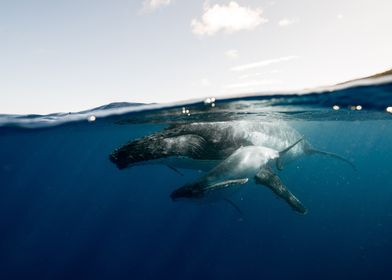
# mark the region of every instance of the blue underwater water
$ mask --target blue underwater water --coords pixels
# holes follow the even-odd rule
[[[88,122],[83,114],[75,120],[65,122],[63,114],[48,116],[3,116],[0,131],[0,279],[391,279],[392,251],[392,114],[385,112],[386,106],[392,106],[392,83],[378,85],[356,86],[330,92],[298,97],[279,96],[242,98],[217,101],[214,107],[196,103],[169,108],[119,112],[117,107],[109,114]],[[356,164],[356,171],[340,161],[321,156],[304,156],[286,166],[278,175],[310,210],[306,215],[298,215],[266,188],[250,183],[231,197],[243,214],[224,201],[212,203],[173,202],[169,196],[172,191],[200,176],[201,172],[194,170],[181,170],[183,176],[163,165],[146,165],[120,170],[107,159],[110,153],[130,140],[142,137],[163,129],[173,122],[227,121],[235,120],[272,121],[283,120],[305,137],[314,147],[344,156]],[[337,112],[331,108],[334,104],[341,106]],[[183,110],[182,106],[190,108],[190,116]],[[356,110],[352,107],[361,104],[363,110]]]

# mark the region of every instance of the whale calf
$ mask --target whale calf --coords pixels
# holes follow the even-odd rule
[[[279,197],[283,199],[297,212],[305,215],[307,211],[305,207],[287,188],[280,179],[273,171],[271,165],[278,159],[303,140],[301,139],[283,151],[279,152],[270,148],[259,146],[251,146],[241,147],[209,172],[194,182],[186,185],[172,192],[170,197],[174,200],[181,199],[202,199],[218,191],[226,190],[246,184],[250,179],[254,178],[256,184],[260,184],[268,187]],[[224,198],[221,193],[220,196]]]

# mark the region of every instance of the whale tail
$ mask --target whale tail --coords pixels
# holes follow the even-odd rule
[[[330,157],[341,161],[346,163],[355,171],[357,171],[357,169],[353,162],[337,154],[329,152],[318,150],[311,147],[309,147],[305,150],[306,154],[313,155],[320,155]]]

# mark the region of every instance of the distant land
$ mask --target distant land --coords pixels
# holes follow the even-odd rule
[[[90,109],[77,112],[77,113],[81,114],[86,113],[90,113],[95,111],[99,111],[112,109],[119,108],[132,107],[136,106],[147,105],[147,103],[142,103],[124,102],[115,102],[111,103]]]
[[[95,111],[106,110],[110,109],[119,108],[135,106],[146,105],[146,103],[141,103],[123,102],[114,102],[112,103],[111,103],[94,108],[87,111]]]
[[[392,75],[392,69],[385,71],[371,76],[363,78],[364,79],[378,78],[381,77]]]
[[[370,79],[374,79],[388,76],[392,75],[392,69],[389,69],[389,70],[379,73],[369,76],[356,79],[351,80],[344,82],[336,84],[339,85],[344,85],[344,84],[353,82],[358,81]]]

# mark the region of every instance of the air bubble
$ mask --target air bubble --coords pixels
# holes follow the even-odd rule
[[[204,105],[205,103],[206,105],[215,103],[216,99],[213,97],[208,97],[210,98],[206,98],[204,101]]]

